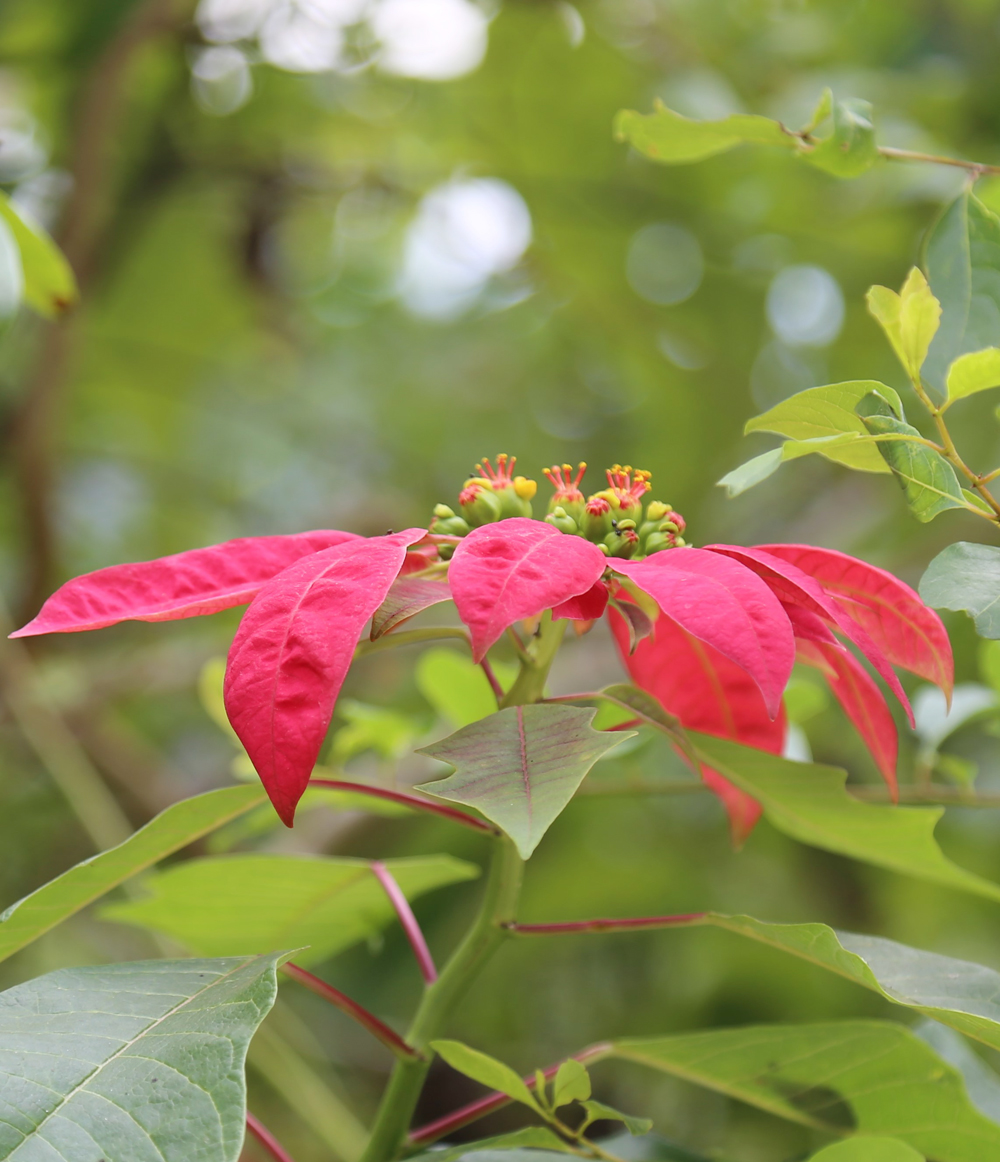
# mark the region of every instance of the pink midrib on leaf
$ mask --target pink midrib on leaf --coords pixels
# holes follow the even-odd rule
[[[36,619],[10,636],[19,637],[52,632],[79,632],[102,628],[127,620],[160,621],[204,615],[249,602],[266,583],[301,558],[359,538],[354,534],[331,529],[298,534],[243,538],[152,560],[112,566],[69,580],[46,601]]]
[[[526,809],[529,835],[531,834],[533,823],[533,814],[532,791],[529,770],[523,708],[522,706],[516,706],[516,716],[519,738],[521,770],[526,802]]]

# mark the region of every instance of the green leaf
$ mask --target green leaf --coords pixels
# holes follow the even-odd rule
[[[950,509],[967,507],[953,467],[937,451],[923,444],[900,438],[877,441],[877,446],[901,487],[910,510],[919,521],[926,523],[942,512]],[[864,423],[872,434],[878,436],[911,437],[914,441],[921,438],[918,430],[891,415],[875,413],[863,416]]]
[[[474,664],[469,657],[444,647],[435,647],[422,652],[416,667],[416,683],[419,691],[440,717],[453,723],[457,729],[497,712],[496,698],[481,667]],[[502,663],[493,663],[495,673],[505,691],[513,683],[518,668]]]
[[[280,948],[308,948],[297,957],[302,964],[322,960],[381,930],[395,918],[395,911],[366,860],[359,859],[268,854],[238,854],[185,861],[145,880],[150,898],[111,904],[101,911],[105,918],[150,929],[173,938],[195,954],[210,955],[265,952]],[[385,860],[408,900],[434,889],[477,877],[478,867],[445,855]]]
[[[966,190],[947,208],[930,235],[926,249],[925,264],[931,288],[942,305],[941,325],[931,346],[923,374],[928,383],[943,393],[948,369],[960,355],[1000,345],[1000,218]]]
[[[588,1122],[599,1120],[612,1120],[621,1122],[632,1136],[640,1136],[647,1133],[652,1129],[653,1123],[651,1119],[636,1117],[622,1113],[612,1107],[595,1100],[590,1100],[580,1102],[588,1115]]]
[[[924,1156],[899,1139],[880,1137],[862,1137],[836,1143],[823,1149],[809,1158],[808,1162],[924,1162]]]
[[[791,761],[713,736],[688,732],[698,758],[760,802],[769,821],[780,830],[802,842],[918,878],[1000,901],[1000,886],[963,869],[947,859],[932,835],[944,808],[879,806],[860,802],[845,791],[846,772],[837,768]]]
[[[895,391],[878,381],[860,380],[815,387],[791,396],[766,412],[748,421],[744,432],[766,431],[776,433],[790,439],[802,441],[848,433],[867,436],[868,430],[863,420],[854,409],[868,394],[877,393],[901,416],[903,408]],[[858,444],[848,443],[826,447],[817,446],[816,450],[828,458],[857,470],[882,473],[890,471],[883,457],[871,441]],[[778,467],[776,462],[768,473]]]
[[[591,1084],[589,1075],[584,1065],[574,1059],[570,1058],[560,1064],[553,1082],[553,1093],[552,1108],[557,1109],[574,1101],[584,1101],[591,1096]]]
[[[945,1063],[906,1027],[888,1022],[860,1020],[785,1026],[754,1026],[656,1038],[622,1040],[615,1044],[615,1056],[635,1061],[736,1098],[782,1118],[839,1135],[860,1134],[896,1137],[937,1162],[997,1162],[1000,1158],[1000,1128],[972,1107],[959,1073]]]
[[[915,266],[910,272],[899,294],[885,287],[876,285],[870,288],[867,297],[868,310],[882,327],[908,375],[913,379],[918,379],[930,346],[938,330],[943,307],[933,293],[922,271]]]
[[[678,164],[698,161],[733,148],[742,143],[772,144],[795,150],[800,140],[776,120],[757,115],[735,114],[719,120],[706,121],[687,118],[656,101],[653,114],[646,115],[630,110],[620,110],[615,119],[614,132],[617,140],[627,142],[647,157],[665,164]]]
[[[1000,639],[1000,547],[964,542],[957,542],[947,547],[933,559],[921,579],[919,590],[922,600],[933,608],[964,611],[974,618],[976,631],[983,638]]]
[[[833,98],[832,91],[828,86],[822,92],[808,123],[800,131],[805,134],[810,134],[829,117],[833,109]]]
[[[812,165],[835,176],[846,178],[856,177],[870,169],[879,158],[872,118],[872,107],[869,102],[859,99],[848,99],[835,102],[833,106],[833,131],[830,136],[818,142],[813,149],[801,153],[802,157]]]
[[[445,1149],[435,1149],[408,1157],[405,1162],[456,1162],[460,1159],[488,1151],[491,1155],[490,1162],[551,1162],[543,1151],[555,1151],[563,1153],[573,1153],[571,1147],[548,1128],[535,1126]]]
[[[974,1106],[987,1117],[1000,1125],[1000,1077],[969,1044],[965,1037],[939,1022],[927,1019],[914,1026],[914,1032],[944,1060],[961,1074],[967,1092]]]
[[[718,486],[725,488],[728,497],[733,499],[773,475],[783,461],[782,448],[776,448],[752,458],[725,475],[716,482]]]
[[[366,704],[352,699],[340,699],[337,704],[337,714],[347,720],[345,725],[339,728],[333,736],[332,751],[334,757],[343,762],[358,754],[371,750],[386,760],[397,760],[412,749],[412,744],[423,732],[421,725],[413,718],[383,707]]]
[[[980,351],[970,352],[960,356],[949,367],[946,380],[948,401],[950,402],[989,389],[1000,386],[1000,347],[990,347]]]
[[[434,796],[474,807],[509,834],[523,859],[528,859],[553,821],[561,813],[595,762],[624,739],[633,737],[634,732],[601,733],[591,726],[596,711],[553,705],[532,705],[507,708],[417,752],[453,765],[455,773],[441,780],[421,785],[418,789]]]
[[[898,1005],[906,1006],[1000,1051],[1000,973],[980,965],[912,948],[883,938],[838,931],[820,923],[768,923],[743,915],[731,915],[709,912],[699,922],[726,930],[791,954],[844,977]]]
[[[444,1059],[451,1067],[488,1088],[502,1093],[541,1114],[541,1109],[534,1096],[521,1078],[507,1065],[486,1054],[453,1040],[437,1040],[430,1043],[430,1047]]]
[[[48,1162],[52,1159],[101,1159],[110,1162],[236,1162],[243,1144],[246,1103],[244,1063],[249,1040],[274,1003],[278,954],[218,960],[154,961],[58,970],[0,993],[0,1158],[22,1162]]]
[[[11,906],[0,917],[0,960],[7,958],[115,887],[164,858],[266,801],[266,794],[260,785],[224,788],[186,799],[166,809],[123,843],[77,865]]]
[[[21,215],[4,194],[0,191],[0,217],[6,224],[18,245],[23,270],[25,299],[36,311],[47,317],[53,317],[69,307],[77,299],[77,289],[74,275],[65,257],[45,231]]]

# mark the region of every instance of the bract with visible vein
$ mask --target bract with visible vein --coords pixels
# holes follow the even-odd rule
[[[535,616],[589,591],[603,573],[607,560],[597,546],[579,537],[565,535],[547,523],[524,518],[511,518],[474,529],[457,546],[448,571],[452,594],[461,619],[470,628],[474,661],[479,662],[509,626],[520,620]]]
[[[385,599],[373,615],[370,637],[373,642],[403,622],[428,608],[452,598],[448,582],[400,575],[392,585]]]
[[[76,632],[103,628],[125,620],[161,621],[204,615],[249,602],[265,583],[304,556],[361,538],[353,533],[323,530],[296,534],[242,538],[145,562],[114,565],[70,580],[48,599],[35,619],[9,636],[14,638],[56,632]]]
[[[424,537],[424,529],[411,529],[392,535],[349,542],[315,554],[291,566],[263,587],[245,614],[229,653],[224,691],[227,714],[284,823],[291,827],[296,806],[306,786],[331,720],[334,707],[364,625],[383,602],[403,563],[407,546]]]

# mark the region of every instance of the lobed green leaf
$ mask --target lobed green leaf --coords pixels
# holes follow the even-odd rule
[[[699,120],[686,117],[657,102],[652,114],[644,115],[632,110],[621,110],[615,119],[614,130],[616,139],[628,143],[649,158],[665,164],[679,164],[699,161],[745,143],[774,145],[795,149],[800,140],[778,121],[759,115],[735,114],[719,120]]]
[[[983,638],[1000,640],[1000,547],[964,542],[956,542],[946,548],[933,559],[921,579],[919,590],[922,600],[932,608],[964,611],[974,618],[976,631]]]

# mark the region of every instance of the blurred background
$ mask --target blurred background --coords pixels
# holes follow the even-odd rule
[[[914,582],[944,543],[980,537],[980,522],[949,513],[929,527],[913,522],[893,481],[803,459],[733,502],[713,482],[769,441],[740,435],[745,419],[800,389],[839,380],[878,377],[906,394],[900,371],[862,302],[869,284],[899,285],[941,207],[962,188],[961,170],[886,164],[842,183],[779,151],[744,148],[692,167],[659,168],[611,139],[618,108],[649,109],[655,97],[696,118],[749,110],[803,124],[823,88],[873,102],[881,144],[998,161],[1000,12],[994,0],[580,0],[200,0],[5,0],[0,9],[0,186],[55,234],[80,277],[82,303],[55,325],[17,309],[16,270],[0,234],[0,587],[18,623],[69,575],[245,535],[339,526],[368,534],[426,522],[434,503],[453,499],[476,459],[507,450],[530,477],[552,462],[587,460],[591,488],[613,460],[652,470],[655,494],[685,513],[692,543],[810,541],[859,555]],[[193,623],[135,624],[2,653],[0,676],[8,697],[0,729],[0,908],[184,796],[227,782],[234,751],[197,694],[204,663],[226,652],[239,610]],[[723,810],[709,795],[582,795],[555,825],[528,867],[525,920],[720,908],[775,919],[814,919],[1000,965],[1000,940],[991,906],[799,846],[761,823],[741,854],[731,851]],[[515,943],[502,952],[465,1003],[451,1033],[529,1070],[599,1038],[762,1021],[887,1014],[874,996],[721,932],[697,931]],[[341,1016],[288,985],[251,1058],[251,1104],[300,1160],[351,1162],[391,1061]],[[800,1158],[815,1144],[808,1132],[630,1066],[598,1067],[601,1099],[656,1120],[657,1131],[698,1155],[750,1162]],[[356,734],[335,752],[355,776],[419,779],[410,749],[445,729],[404,651],[356,666],[349,681]],[[480,861],[478,842],[442,824],[315,808],[291,834],[268,825],[217,840],[222,845],[377,856],[445,850]],[[327,978],[398,1026],[417,999],[420,979],[396,930],[380,943],[354,949],[321,968]],[[3,987],[58,966],[155,955],[142,933],[86,914],[0,967]],[[1000,781],[990,729],[954,732],[942,756],[931,724],[918,739],[904,730],[904,781],[933,766],[986,792]],[[865,782],[876,775],[838,709],[801,683],[793,701],[800,746]],[[951,809],[938,833],[948,853],[968,867],[1000,879],[1000,813]],[[439,957],[452,946],[476,898],[474,884],[431,893],[417,907]],[[968,401],[954,428],[977,467],[997,463],[1000,434],[989,395]],[[995,718],[996,696],[966,620],[948,622],[979,720]],[[671,757],[654,742],[599,768],[605,791],[668,771]],[[598,631],[572,644],[556,684],[584,666],[613,681],[617,662]],[[432,1073],[420,1117],[431,1118],[476,1095],[474,1086],[443,1068]],[[1000,210],[1000,183],[976,191]],[[517,1124],[503,1114],[481,1130]]]

